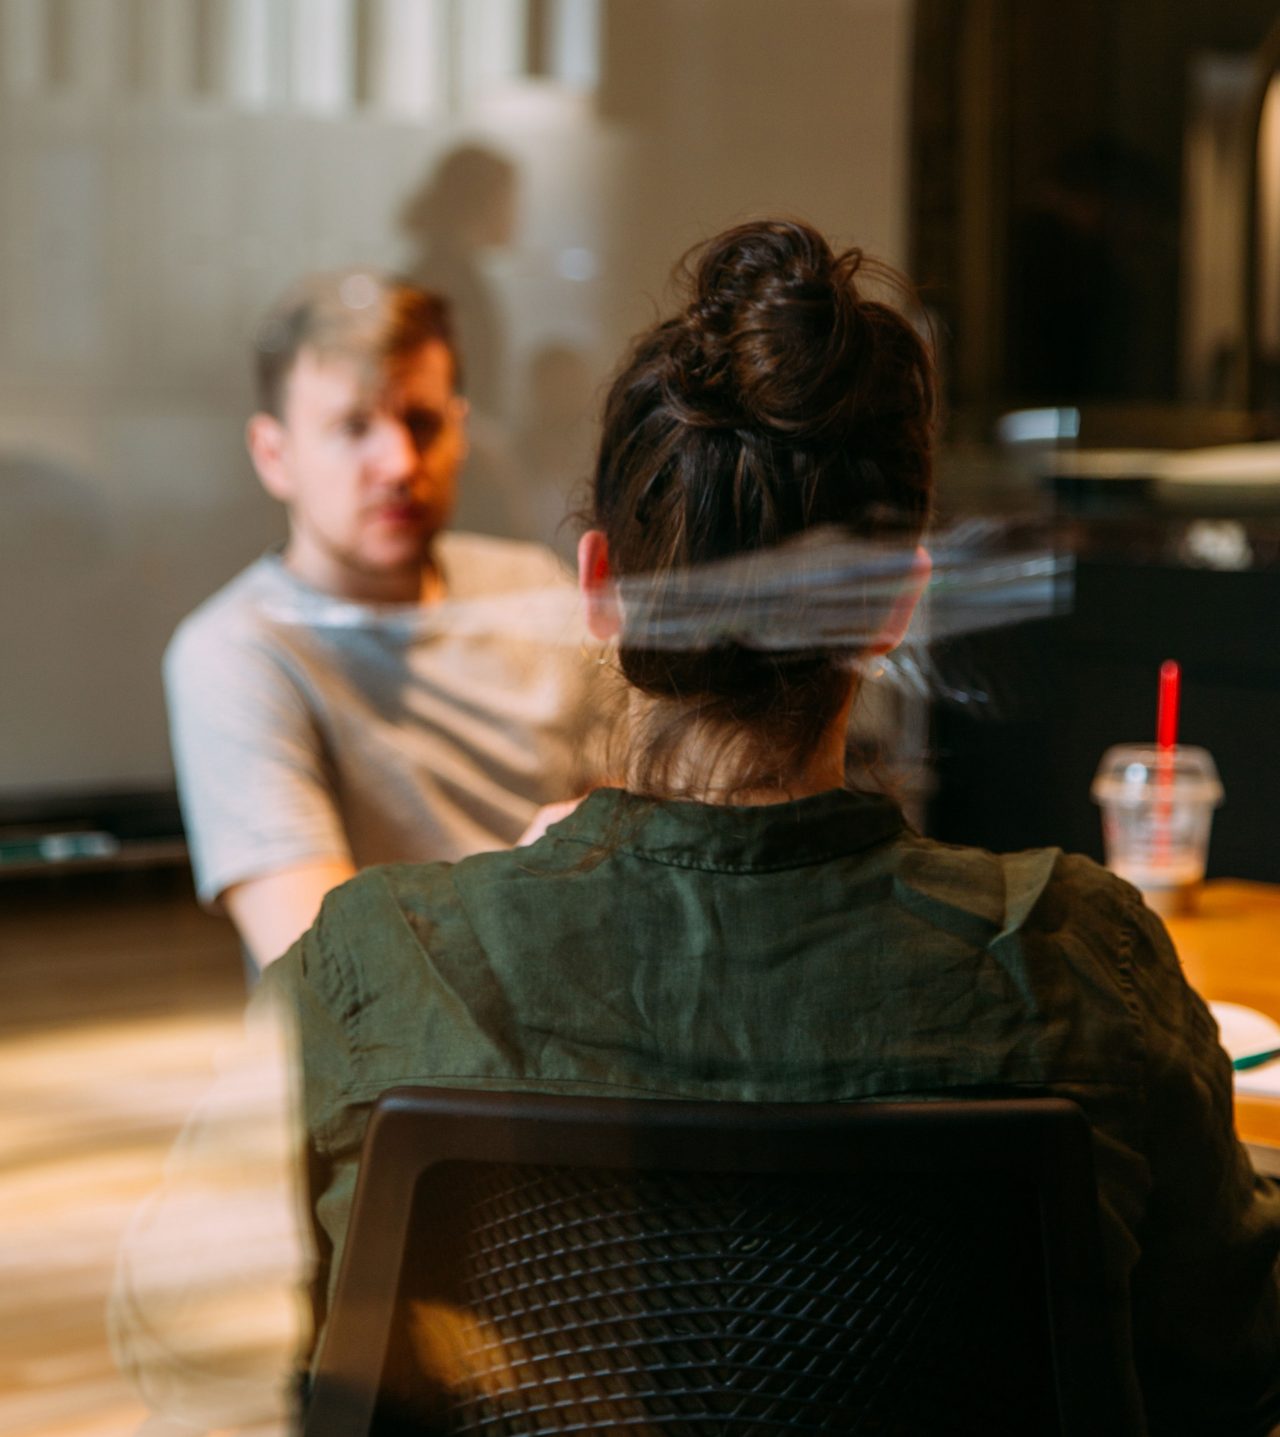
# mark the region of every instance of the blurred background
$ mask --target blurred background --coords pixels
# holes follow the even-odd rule
[[[577,535],[562,517],[587,472],[601,387],[624,342],[663,306],[672,261],[700,237],[760,212],[792,212],[910,272],[937,340],[947,393],[939,516],[1030,532],[1075,566],[1050,615],[936,645],[928,683],[899,699],[900,740],[917,818],[940,837],[1004,848],[1054,842],[1101,855],[1088,781],[1105,746],[1151,736],[1159,660],[1184,663],[1183,737],[1213,750],[1228,794],[1210,845],[1210,872],[1279,881],[1280,766],[1256,747],[1280,714],[1280,450],[1280,101],[1280,7],[1265,0],[1063,0],[1049,7],[1004,0],[0,0],[0,1032],[20,1121],[0,1222],[0,1262],[24,1280],[0,1285],[1,1426],[29,1433],[130,1431],[137,1418],[106,1360],[96,1308],[115,1232],[243,994],[230,930],[191,906],[158,678],[160,654],[177,620],[283,534],[282,513],[259,491],[243,449],[252,332],[265,305],[305,270],[359,264],[395,267],[449,291],[457,304],[475,425],[458,526],[541,539],[568,555]],[[86,1135],[107,1130],[133,1155],[104,1157],[111,1175],[83,1167]],[[84,1195],[116,1193],[88,1219]]]
[[[282,513],[258,490],[241,439],[251,402],[248,348],[263,307],[305,271],[363,263],[408,271],[451,292],[459,312],[476,448],[463,488],[458,526],[541,537],[569,552],[577,536],[561,528],[567,491],[584,476],[599,385],[627,336],[650,320],[678,253],[728,221],[765,209],[794,210],[901,263],[906,260],[911,6],[896,2],[798,5],[780,46],[778,7],[765,2],[608,4],[579,0],[5,0],[0,10],[4,105],[0,137],[0,530],[4,535],[0,670],[11,676],[0,757],[0,802],[82,807],[85,796],[160,799],[171,781],[157,662],[176,621],[282,533]]]
[[[1225,460],[1174,473],[1169,453],[1270,437],[1280,394],[1280,112],[1268,100],[1277,7],[1260,0],[1233,3],[1074,0],[1047,11],[1002,0],[795,0],[687,0],[0,0],[0,671],[7,676],[0,755],[0,852],[17,865],[51,832],[98,833],[73,850],[122,846],[152,862],[182,858],[157,666],[175,622],[282,533],[282,516],[254,481],[240,437],[251,402],[248,349],[261,310],[300,272],[355,263],[397,268],[450,291],[459,312],[475,425],[458,526],[540,538],[570,555],[576,535],[563,516],[587,470],[601,385],[626,339],[661,307],[673,259],[699,238],[751,213],[794,212],[912,273],[937,339],[948,391],[940,511],[1069,517],[1087,603],[1100,566],[1139,567],[1161,593],[1154,632],[1115,658],[1133,683],[1104,674],[1105,718],[1118,738],[1147,735],[1151,665],[1184,627],[1187,723],[1258,710],[1245,678],[1275,663],[1260,623],[1277,505],[1273,456],[1260,447],[1242,476]],[[1007,741],[1040,687],[1092,693],[1074,652],[1014,694],[1007,657],[966,648],[943,657],[948,689],[989,699],[925,722],[912,762],[946,835],[1003,845],[1059,841],[1098,851],[1087,776],[1109,734],[1086,723],[1056,799],[1045,782],[1007,822],[963,808],[1015,790],[982,762],[949,772],[956,751]],[[1227,872],[1256,860],[1253,825],[1224,811]],[[1108,573],[1098,606],[1138,622],[1152,605],[1112,589]],[[1025,734],[1042,755],[1071,736]],[[975,669],[999,669],[996,696]]]

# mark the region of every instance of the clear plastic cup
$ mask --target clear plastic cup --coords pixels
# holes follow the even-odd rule
[[[1212,756],[1202,748],[1180,745],[1164,752],[1153,745],[1118,745],[1105,752],[1091,788],[1091,796],[1101,807],[1107,867],[1139,888],[1155,911],[1168,914],[1190,911],[1203,880],[1213,809],[1223,802],[1223,789]]]

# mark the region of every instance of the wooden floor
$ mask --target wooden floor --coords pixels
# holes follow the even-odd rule
[[[214,1054],[237,1034],[245,994],[239,950],[228,924],[198,911],[184,873],[162,872],[36,879],[0,885],[0,1350],[0,1431],[11,1437],[99,1437],[180,1430],[153,1421],[117,1372],[108,1350],[104,1314],[120,1234],[140,1199],[155,1186],[163,1159],[185,1115],[208,1087]]]

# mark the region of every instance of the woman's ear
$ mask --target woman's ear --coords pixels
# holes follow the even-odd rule
[[[585,620],[589,632],[596,640],[607,641],[617,637],[622,627],[616,583],[609,562],[608,543],[603,531],[592,529],[582,534],[578,547],[579,588],[584,602]]]
[[[885,654],[896,648],[905,636],[918,603],[931,577],[933,560],[924,546],[917,545],[910,571],[892,605],[877,637],[867,651],[874,654]]]

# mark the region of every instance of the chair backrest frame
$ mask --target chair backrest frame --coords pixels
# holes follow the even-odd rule
[[[1107,1320],[1090,1129],[1082,1110],[1069,1100],[1052,1097],[804,1104],[644,1100],[404,1086],[381,1095],[369,1122],[342,1264],[308,1406],[305,1437],[354,1437],[369,1430],[376,1400],[376,1381],[387,1347],[418,1182],[425,1169],[444,1162],[530,1164],[703,1173],[1004,1173],[1033,1183],[1038,1199],[1048,1326],[1052,1336],[1060,1437],[1125,1437],[1141,1429],[1128,1354],[1116,1352]]]

